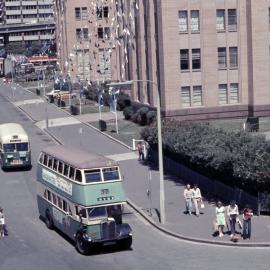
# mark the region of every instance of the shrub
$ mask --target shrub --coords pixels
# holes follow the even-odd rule
[[[150,111],[152,110],[148,111],[146,115],[147,121],[147,125],[149,125],[155,121],[157,116],[157,112],[155,111]]]
[[[136,123],[137,123],[143,126],[147,124],[147,119],[146,115],[149,110],[149,108],[147,107],[143,107],[139,108],[134,117],[135,118],[136,116]]]
[[[120,93],[117,99],[117,109],[121,111],[124,110],[125,107],[129,107],[131,105],[131,101],[129,95],[128,95],[124,93]]]
[[[131,118],[132,114],[133,116],[134,111],[132,107],[133,106],[127,106],[129,107],[125,107],[123,111],[124,116],[126,120],[132,119]]]
[[[251,136],[250,134],[242,132],[230,132],[215,128],[206,123],[187,123],[174,120],[167,120],[162,122],[163,147],[166,154],[192,168],[197,170],[201,173],[220,180],[227,184],[234,185],[244,189],[252,193],[268,189],[270,192],[270,143],[266,141],[263,136]],[[141,135],[152,147],[157,148],[157,131],[156,124],[146,127],[141,133]]]

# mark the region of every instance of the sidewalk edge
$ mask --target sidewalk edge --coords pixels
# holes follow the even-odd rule
[[[234,247],[243,248],[243,247],[248,248],[254,248],[258,247],[263,248],[270,248],[270,243],[266,242],[256,243],[243,243],[221,242],[210,240],[204,239],[185,236],[174,232],[167,229],[162,226],[157,224],[148,216],[135,204],[129,199],[127,199],[127,204],[133,209],[143,218],[155,228],[163,233],[178,239],[183,240],[190,242],[192,242],[210,245],[226,246],[230,247]]]

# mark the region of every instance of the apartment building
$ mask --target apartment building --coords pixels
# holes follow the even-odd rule
[[[110,80],[116,80],[118,76],[117,56],[115,32],[116,26],[114,1],[108,0],[80,0],[76,1],[68,0],[56,0],[56,33],[58,57],[61,69],[65,75],[69,74],[73,81],[79,79],[85,81],[95,81],[102,82]]]
[[[55,28],[54,19],[54,9],[53,0],[1,0],[1,4],[2,10],[0,24],[0,40],[5,47],[8,48],[15,44],[29,49],[29,45],[41,45],[41,48],[45,43],[54,42],[54,32]]]
[[[68,1],[58,0],[56,4],[57,8],[57,36],[59,57],[62,69],[73,76],[93,80],[135,80],[150,81],[154,83],[138,82],[132,87],[131,96],[134,101],[155,106],[158,90],[160,94],[162,110],[166,117],[172,117],[183,120],[210,119],[255,116],[270,116],[270,0],[146,0],[90,0]]]

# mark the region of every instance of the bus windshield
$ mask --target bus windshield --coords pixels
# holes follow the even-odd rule
[[[117,180],[119,180],[119,174],[118,167],[114,167],[112,168],[105,168],[102,170],[103,174],[104,181]]]
[[[8,144],[3,144],[3,151],[6,152],[24,151],[28,151],[28,143],[10,143]]]
[[[103,206],[103,207],[88,208],[87,211],[88,209],[88,215],[89,219],[102,218],[104,217],[105,219],[107,216],[107,212],[106,207]]]

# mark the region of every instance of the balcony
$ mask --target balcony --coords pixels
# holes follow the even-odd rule
[[[55,39],[55,36],[52,34],[46,34],[44,35],[40,35],[40,40],[51,40]]]
[[[39,5],[53,5],[53,0],[38,0],[37,3]]]
[[[23,9],[22,12],[22,14],[37,14],[37,9]]]
[[[21,36],[9,36],[9,42],[22,41],[23,39],[23,37]]]
[[[7,10],[5,11],[6,15],[21,15],[21,10]]]
[[[37,5],[37,1],[21,1],[22,5],[22,6],[26,6]]]
[[[25,41],[30,41],[39,40],[39,36],[37,35],[25,35],[24,38]]]
[[[41,14],[52,14],[53,13],[53,9],[39,9],[38,13]]]
[[[17,24],[22,23],[22,20],[20,19],[6,19],[6,24]]]
[[[44,18],[43,17],[39,17],[38,21],[44,23],[45,22],[49,23],[53,23],[54,21],[53,15],[52,17],[48,17]]]
[[[9,2],[5,1],[5,6],[8,7],[12,6],[16,6],[20,7],[21,3],[20,1],[13,1]]]

